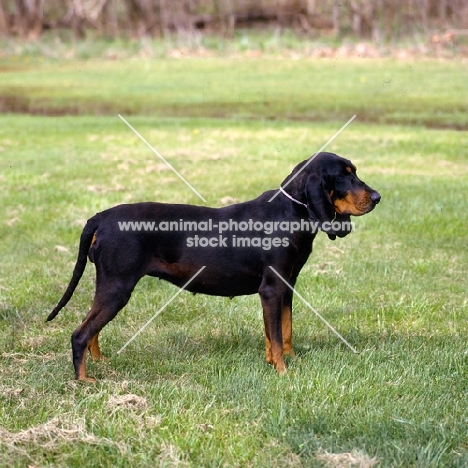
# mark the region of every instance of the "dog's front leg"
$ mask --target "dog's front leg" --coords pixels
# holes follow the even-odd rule
[[[283,297],[282,310],[282,329],[283,349],[283,353],[291,356],[295,356],[295,354],[292,345],[292,303],[293,293],[289,288],[285,293]]]
[[[273,364],[278,373],[283,373],[287,371],[283,358],[282,316],[283,296],[285,291],[284,285],[279,278],[268,277],[264,279],[259,289],[263,310],[263,315],[265,328],[266,342],[266,361]]]

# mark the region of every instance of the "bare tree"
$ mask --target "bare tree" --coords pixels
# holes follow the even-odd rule
[[[468,0],[0,0],[0,35],[14,35],[31,39],[38,39],[45,28],[65,27],[73,29],[75,37],[80,38],[85,36],[87,30],[91,28],[105,35],[115,37],[119,35],[140,37],[145,36],[165,36],[175,33],[180,37],[200,38],[200,29],[209,28],[232,36],[235,27],[252,27],[270,25],[296,29],[302,33],[309,34],[326,29],[333,29],[336,36],[340,37],[346,34],[373,39],[378,42],[395,38],[421,31],[431,34],[455,29],[459,31],[468,28]]]
[[[43,27],[43,8],[44,0],[15,0],[14,4],[15,6],[15,13],[14,24],[19,36],[30,39],[36,40],[41,36]]]
[[[341,36],[341,32],[340,11],[340,7],[339,0],[333,0],[333,11],[332,15],[333,19],[333,27],[336,38]]]
[[[9,32],[9,30],[6,12],[3,4],[1,2],[0,4],[0,36],[7,36]]]
[[[236,18],[234,0],[215,0],[215,6],[223,33],[231,36],[234,32]]]
[[[118,37],[119,33],[119,29],[117,11],[116,6],[117,2],[107,1],[102,10],[102,14],[103,28],[108,36],[114,38]]]
[[[125,0],[125,4],[127,13],[127,21],[126,27],[131,31],[132,35],[136,35],[137,37],[150,36],[158,36],[161,32],[161,26],[160,22],[165,8],[164,0],[159,0],[159,13],[158,15],[156,2],[149,0]]]

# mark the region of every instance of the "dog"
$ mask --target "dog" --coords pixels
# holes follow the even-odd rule
[[[292,344],[292,308],[293,290],[297,277],[312,251],[312,244],[319,230],[324,231],[331,240],[348,235],[352,229],[351,216],[361,216],[373,210],[382,196],[357,177],[356,168],[350,161],[332,153],[322,152],[298,164],[277,190],[269,190],[253,200],[220,208],[213,208],[183,204],[167,204],[152,202],[119,205],[99,213],[88,220],[81,234],[78,256],[71,280],[62,298],[46,320],[51,321],[71,298],[85,269],[88,258],[96,267],[96,287],[94,301],[88,315],[73,333],[71,338],[75,376],[80,381],[94,381],[86,373],[86,349],[90,352],[92,359],[99,360],[102,356],[98,341],[99,333],[127,303],[138,281],[146,275],[166,280],[193,293],[231,297],[259,293],[262,305],[266,340],[266,361],[274,366],[279,374],[287,371],[283,355],[295,356]],[[231,233],[231,237],[222,235],[226,232]]]

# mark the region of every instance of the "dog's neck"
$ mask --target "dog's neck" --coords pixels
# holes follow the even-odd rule
[[[288,198],[295,203],[303,206],[307,208],[308,208],[307,204],[304,203],[298,200],[293,197],[283,189],[284,188],[280,186],[279,191]]]

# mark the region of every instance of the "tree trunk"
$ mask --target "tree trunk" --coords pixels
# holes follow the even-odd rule
[[[22,0],[15,0],[14,4],[15,8],[14,21],[14,27],[18,35],[24,39],[27,35],[27,12],[24,4]]]
[[[430,7],[429,0],[420,0],[420,5],[416,5],[417,7],[419,6],[421,11],[421,19],[422,21],[423,31],[427,33],[429,30],[429,21]]]
[[[439,0],[438,5],[438,14],[441,25],[444,27],[446,26],[447,12],[447,0]]]
[[[383,9],[382,0],[376,0],[374,7],[374,13],[372,17],[372,36],[373,40],[376,44],[380,45],[382,40],[382,34],[381,27],[383,14]]]
[[[362,36],[362,25],[363,7],[361,3],[355,0],[349,0],[349,7],[351,11],[352,25],[352,29],[355,36],[359,38]]]
[[[7,36],[9,32],[8,22],[7,21],[7,16],[4,7],[2,3],[0,3],[0,36]]]
[[[43,7],[43,0],[15,0],[15,27],[20,37],[35,40],[39,39],[42,33]]]
[[[333,26],[335,37],[340,38],[341,36],[340,12],[339,8],[340,8],[339,0],[334,0],[333,3],[333,9],[332,13],[333,19]]]
[[[119,29],[115,2],[107,2],[104,6],[102,11],[103,21],[105,32],[109,37],[114,38],[118,37],[119,33]]]
[[[161,33],[162,37],[165,38],[169,36],[169,8],[166,0],[159,0],[160,17]]]
[[[218,18],[223,34],[230,36],[232,36],[234,32],[235,22],[235,7],[232,0],[215,0],[215,7],[218,14]]]
[[[310,16],[314,14],[316,9],[316,0],[307,0],[307,5],[306,12],[307,10],[307,15]]]

